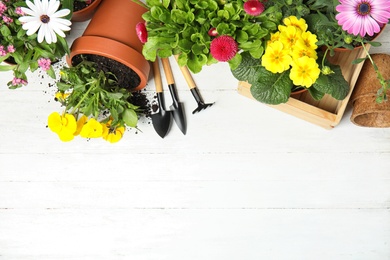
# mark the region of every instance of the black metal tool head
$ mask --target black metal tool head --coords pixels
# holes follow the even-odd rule
[[[163,93],[157,93],[158,105],[158,112],[156,113],[151,115],[152,123],[155,130],[158,134],[160,137],[164,138],[168,132],[170,128],[172,119],[172,112],[170,111],[165,110],[165,105]]]

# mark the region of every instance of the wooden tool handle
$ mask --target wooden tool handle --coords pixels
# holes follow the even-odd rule
[[[155,62],[153,62],[153,70],[154,80],[157,94],[163,92],[162,82],[160,69],[159,64],[158,58],[157,57]]]
[[[161,58],[162,63],[166,79],[167,79],[167,83],[170,85],[175,83],[171,67],[169,62],[169,58]]]
[[[196,87],[196,83],[195,83],[193,78],[187,66],[181,66],[179,65],[181,71],[190,89],[192,89]],[[175,55],[175,58],[177,62],[178,60],[178,55]]]

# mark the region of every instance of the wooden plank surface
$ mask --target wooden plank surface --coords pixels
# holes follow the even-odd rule
[[[237,81],[231,76],[227,64],[223,63],[206,68],[194,78],[205,100],[215,105],[195,115],[190,114],[196,105],[175,61],[171,61],[180,99],[184,102],[188,124],[188,133],[184,136],[175,124],[165,139],[161,139],[155,132],[149,119],[142,119],[137,130],[127,130],[122,141],[112,145],[102,140],[87,140],[78,138],[69,143],[63,143],[46,127],[48,114],[61,109],[53,99],[52,81],[43,76],[31,77],[29,87],[11,91],[4,85],[12,74],[2,72],[0,80],[0,260],[65,259],[122,259],[249,260],[267,259],[288,260],[316,259],[349,260],[390,260],[390,130],[362,128],[353,125],[349,119],[351,107],[347,106],[344,116],[337,127],[330,131],[253,101],[237,93]],[[390,52],[389,32],[386,28],[383,46],[376,50]],[[76,24],[69,40],[80,35],[86,23]],[[154,94],[154,84],[151,78],[145,91],[151,98]],[[167,105],[171,102],[166,91]]]

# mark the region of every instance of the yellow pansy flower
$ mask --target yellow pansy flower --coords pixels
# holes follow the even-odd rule
[[[122,138],[125,131],[125,127],[118,127],[112,130],[110,130],[105,124],[103,127],[103,139],[111,143],[115,143],[118,142]]]
[[[88,117],[84,115],[82,115],[77,121],[77,129],[75,133],[74,134],[75,136],[79,135],[83,127],[84,126],[88,119]]]
[[[308,26],[306,22],[303,18],[298,19],[296,16],[291,16],[283,19],[283,22],[287,27],[291,26],[295,27],[301,31],[304,32],[307,30]],[[283,31],[283,27],[281,25],[282,29]],[[279,30],[281,30],[280,27]]]
[[[284,71],[289,69],[292,59],[290,55],[288,50],[286,50],[281,42],[277,41],[268,45],[267,46],[265,53],[262,58],[262,66],[263,66],[269,71],[273,73],[280,73]]]
[[[80,132],[80,136],[86,138],[96,138],[101,137],[103,132],[103,128],[100,122],[93,118],[91,118],[85,123]]]
[[[60,115],[58,112],[54,112],[49,115],[48,120],[48,126],[50,130],[58,134],[58,135],[60,139],[61,140],[65,142],[67,141],[71,141],[74,137],[74,135],[73,135],[77,128],[77,125],[75,117],[73,115],[69,114]]]
[[[317,64],[315,59],[304,56],[294,61],[290,72],[290,78],[293,82],[294,85],[299,86],[303,86],[307,88],[308,88],[313,84],[314,84],[320,74],[320,70],[318,64]]]
[[[286,29],[281,32],[280,36],[280,40],[283,44],[285,48],[286,49],[290,50],[294,47],[296,43],[300,38],[302,33],[300,30],[293,26],[287,26]]]

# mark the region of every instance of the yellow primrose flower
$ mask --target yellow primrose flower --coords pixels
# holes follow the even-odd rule
[[[103,128],[100,122],[93,118],[91,118],[85,123],[80,132],[80,136],[86,138],[96,138],[101,137],[103,132]]]
[[[280,73],[284,71],[289,69],[292,59],[290,55],[289,56],[289,51],[285,50],[282,43],[278,41],[267,45],[267,47],[265,53],[262,58],[262,62],[261,65],[263,66],[269,71],[273,73]]]
[[[289,26],[284,30],[282,31],[280,36],[280,40],[283,44],[285,48],[286,49],[290,50],[294,47],[296,43],[300,38],[302,33],[300,30],[293,26]]]
[[[290,72],[290,78],[293,82],[294,85],[301,86],[308,88],[313,84],[314,84],[320,74],[320,70],[318,65],[315,59],[304,56],[294,61]]]
[[[290,26],[294,26],[295,27],[303,32],[304,32],[307,30],[308,26],[303,18],[298,19],[296,16],[291,16],[283,19],[283,23],[288,27]],[[283,26],[279,26],[282,27],[282,31],[284,29]],[[280,27],[279,30],[281,30]]]
[[[75,136],[79,135],[82,129],[86,122],[87,122],[88,118],[88,117],[84,115],[78,119],[77,122],[77,129],[75,133],[74,134]]]
[[[58,135],[60,139],[61,140],[65,142],[67,141],[71,141],[74,137],[74,135],[73,135],[77,128],[76,120],[74,116],[70,114],[67,114],[61,115],[57,112],[54,112],[48,116],[48,126],[50,130],[58,134]]]
[[[125,127],[118,127],[113,130],[110,130],[109,125],[105,124],[102,124],[103,128],[103,133],[102,135],[103,139],[111,143],[115,143],[118,142],[122,138],[125,131]]]
[[[301,38],[303,41],[306,47],[314,49],[316,49],[318,48],[317,44],[316,44],[318,40],[317,41],[317,36],[308,31],[309,32],[304,32],[301,34]]]
[[[293,59],[294,60],[306,56],[314,59],[317,60],[317,53],[314,49],[310,48],[307,47],[302,41],[298,41],[291,54]]]
[[[266,43],[269,44],[280,40],[280,32],[278,31],[279,32],[272,33],[270,37],[270,40]]]

